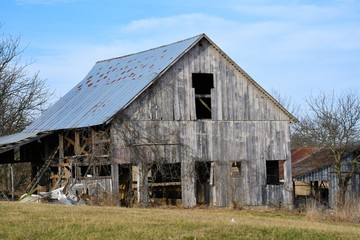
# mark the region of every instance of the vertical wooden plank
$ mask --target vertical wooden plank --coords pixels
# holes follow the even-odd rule
[[[77,131],[75,131],[75,145],[74,147],[75,155],[80,155],[80,133]]]
[[[111,167],[111,177],[112,187],[111,185],[113,199],[116,205],[118,205],[120,204],[119,199],[119,164],[115,162],[112,162]]]
[[[59,133],[58,135],[59,147],[59,164],[61,165],[63,163],[64,157],[64,140],[63,133]]]
[[[216,200],[217,200],[214,205],[221,207],[226,207],[230,205],[231,185],[231,163],[229,162],[217,162],[214,166],[214,183],[216,186]]]
[[[179,112],[179,120],[186,120],[185,115],[185,93],[185,88],[184,79],[186,75],[185,75],[183,70],[184,64],[184,59],[182,59],[180,63],[179,61],[179,67],[181,67],[181,69],[178,69],[177,77],[178,85],[177,92],[178,96]]]
[[[115,137],[116,135],[117,137],[116,133],[113,123],[110,127],[110,158],[109,160],[111,164],[111,189],[113,200],[116,204],[116,205],[120,205],[119,184],[119,164],[120,160],[119,151],[119,144]],[[91,133],[92,140],[93,150],[95,146],[96,137],[95,136],[96,133],[92,128]]]
[[[189,159],[184,159],[181,163],[181,176],[182,182],[181,180],[182,188],[182,201],[183,207],[188,208],[194,207],[196,205],[195,188],[195,162]]]
[[[148,204],[148,183],[147,172],[148,174],[147,164],[142,162],[139,162],[137,170],[137,186],[138,202],[139,206],[146,207]]]
[[[284,200],[284,204],[287,209],[293,209],[293,191],[291,162],[291,155],[290,138],[287,138],[290,140],[288,140],[286,148],[287,154],[286,160],[284,162],[284,191],[283,196]],[[290,130],[288,127],[287,131],[290,135]]]
[[[59,152],[58,169],[58,178],[59,187],[62,187],[62,179],[61,179],[63,174],[63,170],[64,156],[64,139],[63,134],[62,132],[58,134],[59,148]]]

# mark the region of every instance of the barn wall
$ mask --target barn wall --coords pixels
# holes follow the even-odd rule
[[[329,206],[332,208],[336,208],[337,204],[338,194],[339,190],[338,183],[338,178],[336,173],[332,172],[329,175]],[[355,200],[360,199],[360,176],[359,171],[358,173],[353,175],[349,183],[349,184],[345,198],[347,200]]]
[[[164,160],[169,163],[182,162],[182,169],[193,168],[195,161],[215,162],[213,174],[216,180],[212,187],[212,193],[213,204],[221,206],[228,206],[231,201],[230,197],[233,193],[230,175],[230,167],[233,162],[242,162],[242,174],[236,197],[248,205],[261,205],[265,201],[263,196],[268,196],[266,185],[266,160],[285,160],[286,175],[288,192],[292,190],[291,177],[289,121],[289,117],[273,102],[257,88],[213,47],[204,40],[186,54],[122,113],[113,122],[114,159],[120,164],[135,163],[144,158],[154,161]],[[212,73],[214,78],[214,87],[211,91],[212,119],[205,119],[196,121],[195,100],[195,92],[192,86],[192,73]],[[187,177],[186,182],[187,196],[195,191],[194,179]],[[194,203],[193,195],[184,201],[190,204]],[[291,194],[287,194],[287,203],[291,202]]]

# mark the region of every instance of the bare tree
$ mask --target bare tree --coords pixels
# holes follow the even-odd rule
[[[275,90],[272,90],[271,93],[272,96],[286,109],[292,114],[295,116],[299,115],[300,111],[300,105],[294,102],[291,96],[282,95],[279,91]]]
[[[12,36],[4,33],[0,33],[0,136],[12,134],[20,131],[36,117],[37,117],[46,106],[47,101],[51,95],[45,85],[45,80],[40,78],[38,73],[31,74],[26,70],[30,63],[23,63],[21,59],[24,50],[20,46],[21,38],[18,36]],[[23,170],[28,168],[16,167],[14,173],[16,178],[14,183],[15,187],[23,185],[25,175],[28,176],[28,173],[24,175]],[[10,189],[9,182],[6,178],[8,174],[2,174],[0,181],[0,187],[2,184],[6,191]],[[4,165],[0,165],[2,172],[8,172],[11,166]]]
[[[35,118],[46,106],[47,101],[50,95],[48,90],[45,86],[45,80],[40,78],[38,73],[31,75],[25,70],[30,64],[21,62],[21,56],[24,50],[20,48],[20,37],[14,37],[2,33],[0,36],[0,135],[12,134],[21,130]]]
[[[334,167],[338,180],[337,184],[339,189],[337,203],[338,207],[344,206],[346,193],[352,176],[356,173],[360,158],[360,156],[354,156],[351,162],[350,170],[344,171],[342,161],[347,154],[355,149],[353,148],[360,145],[360,100],[358,95],[352,92],[347,92],[337,96],[333,91],[331,94],[321,93],[317,96],[312,96],[306,99],[309,108],[300,121],[295,130],[295,134],[303,141],[303,145],[324,147],[330,149],[333,154],[334,160]]]

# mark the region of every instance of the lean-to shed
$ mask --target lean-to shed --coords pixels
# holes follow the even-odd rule
[[[293,201],[289,125],[296,119],[204,34],[188,39],[142,52],[97,62],[85,78],[23,131],[41,137],[33,141],[2,141],[2,147],[7,150],[0,152],[0,161],[10,161],[15,152],[19,150],[22,161],[31,161],[40,178],[42,172],[51,170],[50,180],[43,181],[52,186],[60,186],[69,183],[81,182],[88,187],[82,191],[95,191],[90,186],[101,186],[123,204],[135,202],[146,205],[150,202],[161,202],[167,204],[181,203],[185,208],[201,204],[223,207],[233,205],[281,205],[291,209]],[[285,166],[279,168],[280,161]],[[9,149],[9,145],[18,147]]]
[[[338,183],[338,176],[336,171],[334,162],[335,162],[333,153],[330,149],[323,147],[302,147],[292,150],[292,170],[295,187],[295,197],[301,198],[305,196],[307,197],[311,197],[321,202],[325,205],[334,208],[337,206],[338,194],[339,190]],[[360,198],[360,168],[359,165],[350,179],[350,180],[346,195],[346,199],[351,201]],[[341,169],[343,176],[350,172],[352,163],[353,160],[359,157],[360,153],[360,146],[357,146],[350,148],[346,151],[347,153],[342,160]],[[300,191],[301,188],[308,190]]]

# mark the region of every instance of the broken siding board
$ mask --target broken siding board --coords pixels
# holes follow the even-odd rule
[[[214,103],[214,105],[212,108],[213,116],[213,120],[223,120],[222,115],[222,100],[221,102],[222,94],[224,92],[221,91],[222,85],[220,73],[217,64],[216,51],[212,46],[209,50],[212,57],[211,58],[211,69],[210,73],[213,73],[214,83],[214,89],[211,90],[212,98],[212,103]]]
[[[237,105],[235,101],[234,102],[235,89],[235,85],[234,87],[235,82],[235,78],[233,68],[230,64],[227,69],[228,88],[229,89],[228,100],[228,106],[229,120],[235,120],[234,116],[234,112],[236,108],[237,110]]]
[[[195,97],[195,89],[193,88],[191,88],[189,96],[190,101],[189,102],[190,119],[191,120],[196,120],[197,118],[196,114]]]
[[[222,94],[220,102],[221,102],[222,113],[221,118],[223,120],[228,120],[228,113],[226,97],[227,92],[226,89],[226,73],[225,66],[219,57],[218,61],[219,71],[218,69],[219,78],[219,82],[220,88],[217,90],[220,91],[225,94]]]
[[[205,130],[207,133],[207,141],[206,145],[207,149],[207,158],[209,161],[213,161],[213,153],[212,149],[217,146],[213,146],[213,126],[216,125],[212,122],[208,121],[203,123],[205,123]]]
[[[178,92],[180,78],[179,80],[179,74],[181,71],[181,70],[178,65],[180,65],[177,63],[176,65],[171,68],[173,69],[171,69],[174,74],[173,73],[170,85],[173,86],[172,92],[173,96],[172,95],[173,102],[172,100],[173,108],[173,112],[174,120],[180,120],[180,102]]]
[[[178,63],[174,67],[176,70],[175,78],[174,79],[175,82],[174,87],[175,85],[174,94],[175,99],[174,104],[175,104],[174,109],[175,120],[184,120],[184,114],[183,110],[184,100],[184,90],[185,92],[183,80],[184,82],[184,73],[183,68],[184,60],[180,59]]]
[[[190,120],[191,118],[191,105],[193,100],[191,99],[190,99],[192,88],[192,79],[190,67],[190,58],[186,57],[184,57],[183,64],[183,71],[184,91],[184,100],[183,104],[184,112],[184,116],[183,120]]]

